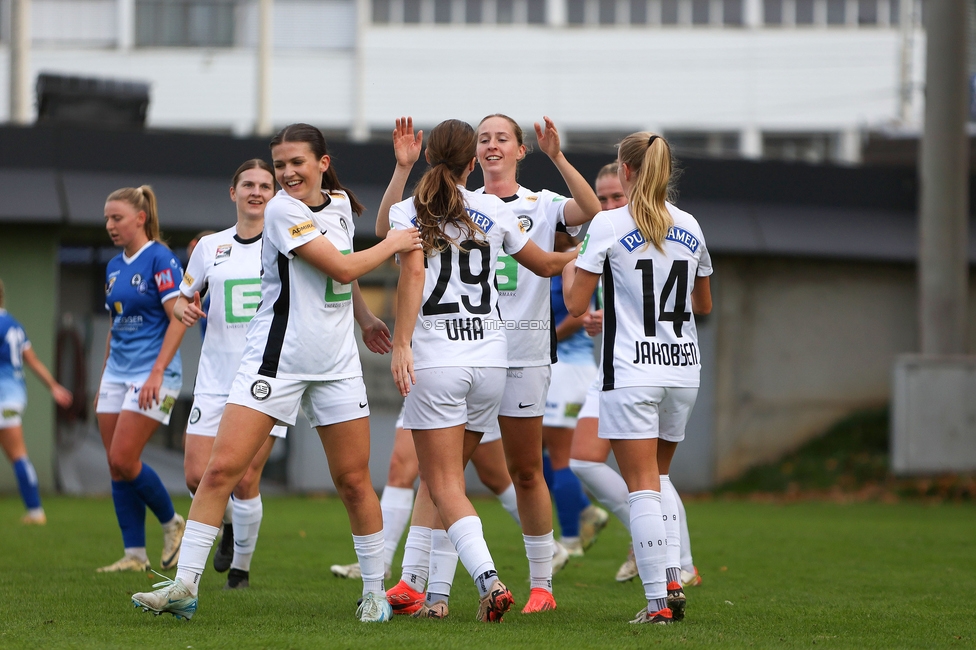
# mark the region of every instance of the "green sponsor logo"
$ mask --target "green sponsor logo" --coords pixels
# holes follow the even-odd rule
[[[256,313],[259,304],[261,300],[261,283],[260,279],[253,278],[249,279],[227,280],[224,284],[224,293],[225,319],[227,323],[248,323]]]
[[[496,272],[496,279],[498,291],[503,292],[513,292],[517,290],[518,272],[518,265],[514,258],[510,256],[505,255],[499,257],[497,261]]]
[[[352,294],[352,284],[342,284],[331,278],[327,278],[326,284],[325,303],[334,303],[351,300]],[[344,256],[350,254],[352,250],[344,250],[340,251]]]

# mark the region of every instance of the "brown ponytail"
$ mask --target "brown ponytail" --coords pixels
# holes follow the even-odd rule
[[[620,163],[627,164],[635,175],[628,195],[630,211],[645,241],[653,244],[659,250],[663,250],[663,245],[673,221],[665,205],[671,192],[672,166],[671,150],[667,142],[663,137],[647,132],[638,132],[625,137],[618,146],[618,158]]]
[[[414,204],[417,214],[416,224],[421,236],[424,252],[426,256],[445,249],[444,225],[453,224],[461,233],[460,240],[472,239],[475,232],[484,234],[468,214],[459,184],[468,166],[476,156],[477,137],[474,130],[468,123],[458,120],[447,120],[437,125],[430,133],[426,153],[431,165],[419,181],[414,194]],[[459,241],[452,241],[456,246]]]

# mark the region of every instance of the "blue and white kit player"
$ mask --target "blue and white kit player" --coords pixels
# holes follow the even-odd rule
[[[112,319],[107,358],[99,389],[96,414],[118,414],[123,411],[131,411],[167,425],[182,385],[182,365],[178,350],[165,370],[158,401],[145,410],[139,407],[139,394],[157,359],[170,321],[163,303],[177,298],[183,274],[180,263],[170,249],[156,241],[149,241],[130,258],[122,252],[108,263],[106,271],[106,307]],[[155,471],[147,463],[142,463],[142,469],[133,481],[112,480],[113,499],[125,549],[125,557],[113,564],[102,568],[98,571],[148,570],[149,564],[145,550],[145,510],[147,505],[160,521],[164,531],[164,546],[161,569],[175,567],[185,522],[175,511],[168,493]]]

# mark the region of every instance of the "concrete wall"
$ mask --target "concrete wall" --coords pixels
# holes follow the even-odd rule
[[[53,372],[58,314],[58,279],[57,250],[59,235],[56,227],[21,227],[2,225],[0,229],[0,278],[4,281],[6,292],[6,308],[23,326],[39,359]],[[25,369],[28,392],[28,405],[23,418],[23,430],[28,453],[36,469],[41,490],[49,491],[55,488],[54,459],[56,430],[55,425],[55,405],[48,391],[30,370]],[[1,462],[0,467],[0,492],[16,491],[16,482],[9,462]]]
[[[715,450],[715,478],[720,482],[734,477],[747,468],[777,458],[821,432],[831,424],[854,410],[881,405],[890,399],[892,367],[897,354],[916,350],[918,338],[914,265],[723,257],[715,261],[715,306],[720,323],[717,348],[718,381],[714,428]]]
[[[550,114],[563,129],[587,130],[652,128],[728,131],[840,131],[887,124],[898,117],[900,36],[897,28],[835,29],[728,29],[617,27],[585,29],[519,25],[373,25],[366,27],[361,44],[362,72],[357,74],[355,49],[276,49],[272,69],[272,117],[276,126],[302,120],[330,129],[351,129],[357,111],[356,96],[361,89],[363,122],[371,129],[388,132],[395,117],[408,112],[424,126],[452,116],[473,121],[499,110],[526,124]],[[256,57],[254,48],[105,48],[37,45],[31,53],[32,71],[145,80],[152,84],[148,122],[151,127],[227,129],[242,135],[254,129],[256,110]],[[0,120],[6,119],[9,65],[7,47],[0,47]],[[924,52],[923,35],[916,50]]]

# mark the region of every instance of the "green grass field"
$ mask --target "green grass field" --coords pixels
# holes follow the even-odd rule
[[[2,538],[0,564],[0,648],[116,647],[195,648],[490,648],[797,647],[836,648],[973,647],[976,642],[976,551],[976,507],[972,503],[940,505],[863,503],[847,505],[808,502],[784,505],[719,500],[687,502],[696,562],[705,584],[690,589],[687,621],[667,627],[631,626],[627,622],[643,605],[640,583],[617,584],[612,577],[625,555],[628,536],[614,520],[584,559],[572,562],[555,580],[558,611],[526,617],[513,610],[499,626],[476,623],[477,594],[462,566],[458,568],[449,620],[427,621],[398,617],[389,624],[362,625],[353,617],[361,584],[332,577],[328,565],[355,560],[343,508],[337,499],[271,498],[265,500],[265,518],[251,574],[251,590],[223,592],[224,576],[209,570],[202,580],[200,608],[191,622],[152,616],[132,607],[128,595],[151,587],[153,579],[141,574],[95,574],[94,569],[121,556],[120,540],[110,500],[49,497],[44,500],[50,523],[41,528],[19,526],[22,503],[12,496],[0,499]],[[519,609],[528,595],[527,566],[518,529],[494,501],[476,501],[500,575],[513,591]],[[150,557],[157,566],[162,537],[157,522],[148,524]],[[189,502],[180,499],[178,509],[185,514]]]

